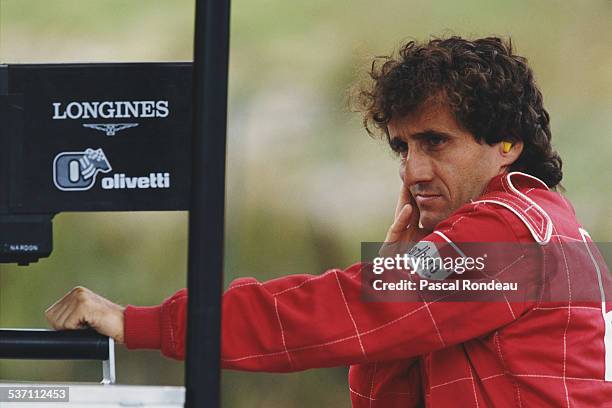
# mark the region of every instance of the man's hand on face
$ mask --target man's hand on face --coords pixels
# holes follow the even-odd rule
[[[430,233],[419,226],[419,220],[420,216],[419,211],[414,199],[406,186],[403,182],[395,211],[394,221],[387,233],[384,243],[379,252],[380,256],[392,256],[402,251],[402,247],[418,241]]]
[[[56,302],[45,311],[45,316],[50,325],[56,330],[71,329],[82,329],[90,327],[102,334],[113,338],[117,343],[124,343],[124,313],[125,307],[121,306],[110,301],[83,287],[75,287],[62,298]]]

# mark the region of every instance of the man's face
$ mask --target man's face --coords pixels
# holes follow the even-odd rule
[[[417,110],[406,116],[390,121],[388,127],[392,148],[401,154],[400,176],[414,199],[420,213],[420,221],[424,229],[431,231],[441,221],[445,219],[462,205],[479,196],[492,178],[503,171],[505,158],[499,145],[490,146],[485,143],[477,143],[471,133],[460,126],[449,107],[444,103],[431,102],[424,104]]]

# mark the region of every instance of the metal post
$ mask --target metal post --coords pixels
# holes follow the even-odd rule
[[[189,408],[220,407],[220,358],[221,302],[223,282],[223,263],[226,141],[228,58],[229,38],[229,0],[195,0],[195,18],[193,99],[192,175],[189,220],[188,270],[188,305],[186,371],[185,381],[186,389],[186,399],[185,406]]]

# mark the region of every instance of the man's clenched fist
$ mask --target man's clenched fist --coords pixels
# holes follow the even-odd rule
[[[56,302],[45,311],[45,315],[47,320],[53,328],[57,330],[70,329],[81,329],[90,327],[102,334],[113,338],[117,343],[124,343],[124,313],[125,307],[121,306],[110,301],[83,287],[77,286]]]

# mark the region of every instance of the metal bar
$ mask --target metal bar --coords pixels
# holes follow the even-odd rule
[[[30,359],[53,360],[109,360],[109,344],[108,337],[100,334],[91,329],[83,330],[63,330],[59,331],[39,329],[0,329],[0,359]]]
[[[223,263],[226,137],[229,30],[230,0],[196,0],[195,5],[193,104],[192,170],[189,222],[188,266],[188,308],[186,370],[186,408],[220,407],[220,367],[221,303],[223,283]]]
[[[8,66],[5,64],[0,64],[0,95],[7,95],[8,93]]]
[[[103,376],[101,384],[106,385],[114,384],[116,381],[115,358],[115,345],[114,340],[111,336],[108,338],[109,356],[110,357],[102,362]]]

